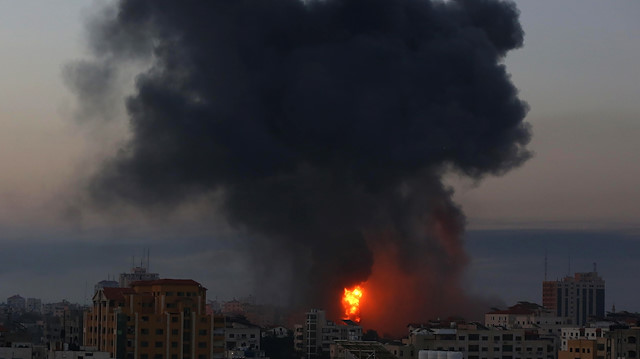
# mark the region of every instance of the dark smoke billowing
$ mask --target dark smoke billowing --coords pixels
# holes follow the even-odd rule
[[[91,180],[90,192],[99,204],[122,200],[144,207],[168,207],[216,192],[222,194],[222,210],[229,222],[257,237],[255,260],[287,260],[293,268],[289,290],[296,305],[332,308],[343,286],[370,280],[381,304],[401,301],[405,310],[392,313],[400,323],[444,310],[448,304],[461,304],[458,278],[466,262],[461,240],[465,220],[440,178],[451,169],[478,180],[486,174],[501,174],[527,160],[530,131],[523,122],[528,107],[519,99],[501,60],[508,51],[522,45],[523,35],[514,3],[494,0],[305,0],[214,0],[208,1],[120,0],[115,10],[91,24],[92,66],[75,66],[74,82],[99,81],[134,59],[146,59],[152,66],[137,76],[135,93],[126,100],[132,138]],[[370,317],[386,315],[371,308]],[[263,273],[265,286],[269,286],[269,273]],[[397,294],[399,284],[408,294]],[[91,69],[110,69],[97,74]]]

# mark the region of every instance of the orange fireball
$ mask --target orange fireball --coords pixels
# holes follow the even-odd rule
[[[351,289],[345,288],[344,293],[342,300],[342,304],[344,309],[345,319],[352,320],[356,322],[360,322],[360,302],[363,296],[364,292],[362,287],[358,285]]]

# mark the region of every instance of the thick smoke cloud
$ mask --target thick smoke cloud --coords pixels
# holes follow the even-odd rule
[[[152,65],[137,76],[135,93],[126,99],[132,138],[90,181],[89,191],[98,203],[128,202],[143,207],[168,207],[213,193],[222,193],[222,212],[231,223],[256,237],[256,261],[288,261],[293,268],[289,290],[296,305],[332,307],[342,287],[371,279],[380,298],[397,286],[384,279],[383,272],[408,278],[404,305],[415,314],[430,315],[455,302],[450,297],[461,297],[458,280],[467,260],[461,242],[465,220],[440,177],[452,169],[478,180],[488,174],[502,174],[528,159],[529,128],[523,121],[528,107],[518,97],[502,61],[507,52],[522,45],[523,35],[514,3],[494,0],[452,0],[447,2],[418,0],[218,0],[207,1],[123,0],[91,25],[90,37],[94,66],[76,67],[74,79],[101,78],[91,74],[91,68],[115,69],[142,58]]]

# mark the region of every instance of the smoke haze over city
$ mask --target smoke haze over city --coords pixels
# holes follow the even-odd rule
[[[631,60],[640,55],[636,40],[638,5],[625,3],[526,1],[288,1],[215,1],[204,3],[149,1],[85,2],[5,8],[0,40],[6,55],[0,104],[1,194],[0,213],[3,293],[85,300],[85,286],[130,268],[130,257],[151,246],[152,268],[168,277],[194,277],[210,288],[209,297],[255,294],[260,298],[303,308],[322,307],[339,316],[339,297],[343,287],[367,281],[377,300],[367,308],[372,326],[402,325],[409,313],[419,313],[421,319],[488,302],[485,297],[513,300],[521,290],[532,301],[539,301],[537,289],[527,292],[523,283],[540,284],[544,252],[548,247],[554,277],[565,275],[569,255],[575,270],[588,270],[599,261],[618,306],[626,300],[621,265],[638,265],[632,257],[621,261],[602,253],[615,242],[619,257],[634,251],[638,226],[637,155],[639,78]],[[16,264],[22,253],[35,260],[31,266]],[[389,324],[389,312],[404,318]],[[47,294],[28,293],[35,285]],[[572,249],[584,245],[581,259]]]

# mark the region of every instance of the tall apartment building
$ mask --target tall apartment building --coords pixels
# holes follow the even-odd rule
[[[605,281],[595,272],[587,272],[585,273],[577,273],[572,277],[568,276],[561,280],[543,282],[543,306],[554,311],[558,317],[568,317],[569,324],[578,325],[584,325],[590,316],[604,317],[605,295]]]
[[[341,324],[337,324],[333,321],[327,320],[325,311],[316,309],[313,309],[305,314],[305,324],[302,326],[296,326],[294,344],[297,351],[303,353],[305,358],[310,359],[319,358],[330,353],[330,345],[337,340],[358,341],[362,339],[362,327],[349,320],[343,320]]]
[[[224,357],[224,317],[206,314],[206,289],[194,280],[160,279],[158,280],[133,282],[129,288],[102,288],[93,296],[93,307],[85,313],[85,326],[84,345],[96,350],[110,352],[114,358],[131,359],[203,359]]]

